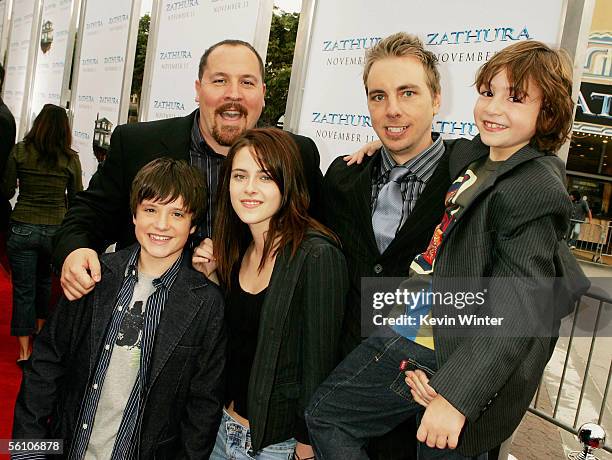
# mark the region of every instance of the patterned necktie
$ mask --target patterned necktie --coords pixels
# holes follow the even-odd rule
[[[401,184],[406,176],[410,174],[410,170],[402,166],[396,166],[391,169],[388,182],[383,186],[379,192],[376,202],[375,209],[372,215],[372,223],[376,241],[379,250],[381,254],[384,252],[394,238],[402,220],[403,208],[403,199],[401,191]]]

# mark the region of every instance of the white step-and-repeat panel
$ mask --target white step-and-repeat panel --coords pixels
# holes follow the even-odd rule
[[[140,0],[83,0],[79,31],[80,41],[77,49],[71,103],[73,114],[73,147],[79,154],[83,172],[83,182],[86,187],[100,160],[104,158],[110,144],[110,137],[114,128],[120,123],[125,123],[127,119],[127,110],[135,52],[135,44],[140,6]]]
[[[8,15],[9,11],[8,4],[8,0],[0,0],[0,62],[4,62],[4,58],[6,50],[7,45],[9,25],[8,22]]]
[[[472,85],[476,70],[497,51],[520,40],[536,39],[553,46],[559,46],[567,0],[513,0],[512,7],[493,6],[490,0],[472,0],[459,2],[455,0],[387,0],[383,2],[373,2],[366,0],[335,0],[331,1],[305,1],[301,21],[302,37],[298,36],[298,44],[292,77],[288,116],[288,129],[309,136],[315,140],[321,153],[321,167],[324,172],[335,157],[352,152],[375,137],[370,121],[362,78],[365,52],[382,38],[400,30],[416,34],[439,59],[442,84],[442,100],[441,111],[435,119],[433,129],[447,136],[472,137],[478,133],[471,114],[477,94]],[[310,15],[312,19],[309,30],[302,24]],[[303,70],[295,72],[297,63]],[[306,32],[309,40],[303,39]]]
[[[69,78],[74,41],[75,23],[77,0],[44,0],[41,23],[37,40],[36,39],[37,54],[33,79],[33,88],[31,101],[28,109],[29,127],[45,103],[51,103],[57,105],[62,105],[62,88]]]
[[[239,39],[251,43],[265,60],[270,28],[273,5],[273,0],[159,0],[154,5],[149,41],[147,49],[147,60],[143,85],[141,112],[140,118],[144,121],[187,115],[196,108],[194,83],[198,76],[198,69],[200,57],[209,46],[224,39]]]
[[[21,127],[22,110],[27,88],[26,81],[28,73],[28,66],[31,61],[31,54],[33,50],[32,42],[36,32],[33,28],[33,22],[36,9],[40,0],[13,0],[12,19],[10,25],[10,35],[7,53],[3,91],[3,99],[13,115],[16,123],[18,141],[25,134]]]

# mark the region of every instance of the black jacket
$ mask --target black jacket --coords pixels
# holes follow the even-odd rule
[[[191,268],[191,258],[184,257],[183,264],[171,289],[158,325],[149,369],[138,449],[138,458],[196,458],[207,459],[214,445],[222,413],[226,338],[223,313],[224,305],[220,291],[203,276]],[[125,250],[101,256],[102,280],[93,292],[78,301],[69,302],[64,297],[36,341],[30,362],[24,370],[22,384],[15,408],[13,435],[14,439],[45,438],[64,439],[64,455],[68,454],[86,389],[91,379],[123,278],[130,250]]]
[[[100,251],[104,250],[110,243],[117,242],[119,248],[126,247],[135,241],[129,198],[131,184],[137,172],[145,165],[156,158],[165,157],[189,161],[190,137],[196,111],[188,116],[150,122],[121,125],[114,130],[108,155],[91,179],[88,189],[78,194],[73,205],[68,211],[60,228],[55,235],[53,261],[55,267],[60,270],[64,260],[69,253],[76,249],[85,247]],[[292,134],[301,152],[311,200],[310,214],[317,218],[320,201],[322,175],[319,169],[319,153],[315,144],[310,138]]]
[[[360,165],[347,166],[345,161],[340,157],[333,162],[327,172],[324,181],[324,221],[340,238],[349,271],[350,286],[344,323],[342,351],[346,355],[361,343],[361,277],[404,277],[408,275],[410,262],[419,253],[425,250],[435,227],[441,220],[444,209],[444,198],[451,181],[449,173],[449,158],[455,141],[445,141],[445,151],[436,169],[419,198],[413,210],[393,241],[381,255],[378,249],[372,225],[371,208],[372,170],[376,162],[381,160],[379,151],[373,157],[366,157]]]
[[[445,292],[453,279],[487,280],[487,295],[493,308],[503,318],[503,334],[450,335],[435,325],[433,333],[438,370],[428,383],[468,419],[457,449],[464,455],[473,456],[493,448],[509,437],[520,422],[529,405],[554,346],[559,320],[567,311],[555,312],[551,292],[555,276],[561,276],[557,255],[566,243],[562,239],[566,232],[572,208],[563,182],[564,165],[556,156],[544,154],[527,145],[506,161],[479,186],[475,195],[445,236],[436,258],[433,282],[433,291]],[[488,156],[489,148],[477,137],[472,140],[458,139],[449,162],[452,177],[460,176],[473,161]],[[432,317],[457,316],[454,305],[435,304],[432,308]],[[538,323],[549,324],[551,334],[547,336],[529,333]],[[478,307],[466,306],[462,314],[479,313]],[[546,286],[548,295],[543,295],[541,282],[551,280]]]
[[[258,343],[250,377],[247,403],[253,448],[257,451],[267,446],[305,433],[304,410],[317,387],[331,372],[340,361],[339,342],[348,283],[345,259],[339,249],[326,238],[310,232],[302,243],[294,257],[290,257],[292,248],[286,247],[277,257],[262,309],[258,335]],[[308,439],[299,439],[305,443],[309,443]]]

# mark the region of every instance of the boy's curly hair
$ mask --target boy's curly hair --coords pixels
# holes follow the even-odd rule
[[[537,84],[542,92],[541,108],[536,123],[536,132],[530,143],[540,151],[552,153],[556,152],[568,138],[571,133],[574,104],[571,97],[572,91],[572,69],[567,51],[561,50],[554,50],[539,41],[530,40],[516,43],[509,46],[498,52],[478,70],[475,81],[475,85],[477,89],[490,87],[490,81],[501,71],[505,69],[510,86],[514,88],[514,95],[520,98],[526,94],[529,83]]]

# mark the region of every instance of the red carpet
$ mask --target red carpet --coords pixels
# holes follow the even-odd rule
[[[0,439],[10,439],[12,430],[12,424],[14,403],[19,387],[21,379],[21,371],[15,361],[18,355],[18,348],[16,339],[10,336],[10,328],[11,306],[12,299],[10,279],[8,274],[2,265],[0,265]],[[4,456],[0,456],[0,458],[9,458]]]

